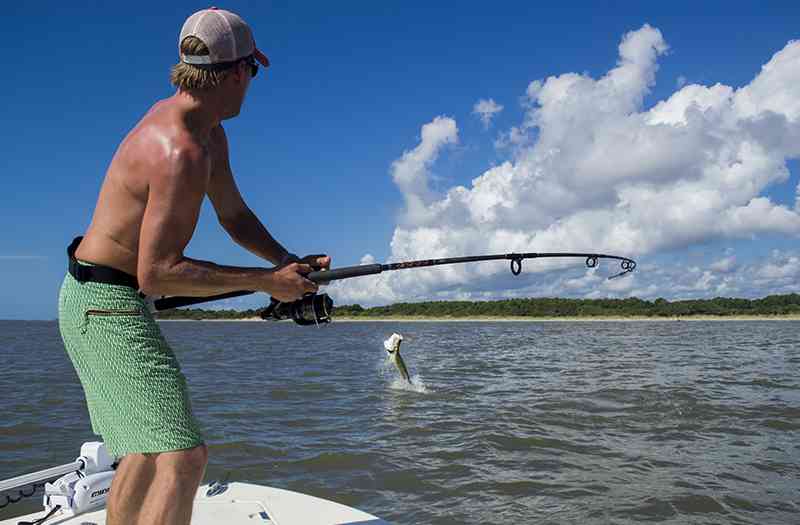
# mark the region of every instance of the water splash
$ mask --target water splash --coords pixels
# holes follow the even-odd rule
[[[422,378],[419,374],[417,374],[410,377],[411,382],[409,382],[400,377],[395,377],[390,383],[389,387],[394,390],[399,390],[410,391],[423,394],[430,393]]]
[[[413,374],[410,378],[410,383],[399,376],[397,369],[393,363],[388,358],[379,360],[378,367],[379,373],[388,380],[388,388],[395,390],[400,390],[426,394],[430,392],[423,379],[420,374]]]

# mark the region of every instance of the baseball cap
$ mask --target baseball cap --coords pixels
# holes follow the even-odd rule
[[[179,44],[180,59],[183,63],[200,66],[225,67],[232,65],[242,59],[252,55],[264,67],[269,67],[269,60],[256,46],[250,27],[243,19],[234,13],[214,7],[193,13],[185,22],[180,33]],[[187,55],[180,53],[180,46],[184,39],[190,36],[194,36],[203,42],[209,50],[209,55]]]

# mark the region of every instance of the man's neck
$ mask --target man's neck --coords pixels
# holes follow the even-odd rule
[[[209,91],[193,91],[178,90],[173,97],[180,106],[184,114],[184,120],[188,129],[204,143],[208,141],[211,130],[219,125],[222,119],[217,93]]]

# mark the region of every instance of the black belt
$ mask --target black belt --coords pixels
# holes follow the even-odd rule
[[[93,282],[131,287],[135,290],[139,289],[138,281],[135,277],[125,272],[107,266],[97,265],[88,266],[80,264],[75,257],[75,251],[83,238],[84,237],[80,236],[74,239],[67,249],[69,261],[68,271],[78,282]]]

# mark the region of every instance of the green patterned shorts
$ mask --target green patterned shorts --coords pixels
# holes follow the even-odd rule
[[[186,380],[175,357],[141,296],[130,287],[90,282],[80,283],[67,273],[61,288],[59,299],[59,327],[68,354],[74,366],[84,390],[94,433],[102,437],[110,453],[118,458],[130,453],[153,453],[191,448],[203,443],[199,427],[192,414]]]

